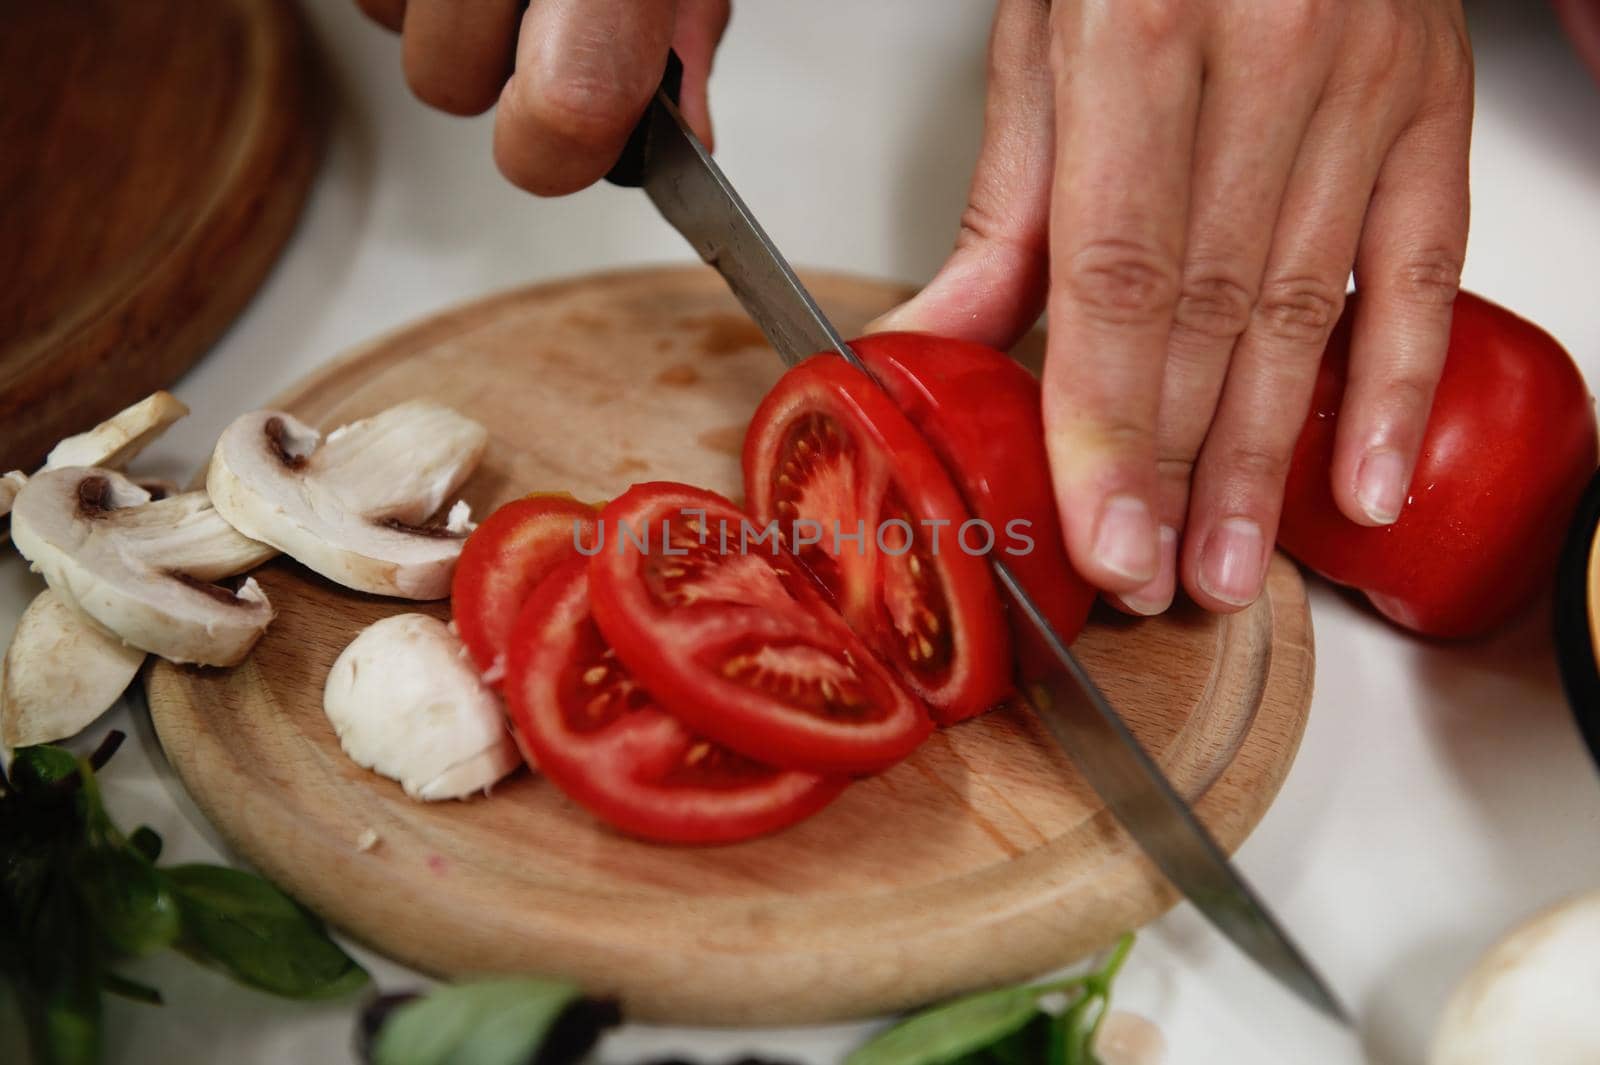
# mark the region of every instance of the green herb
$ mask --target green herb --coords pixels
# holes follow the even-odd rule
[[[392,996],[375,1001],[366,1012],[366,1055],[372,1065],[566,1065],[586,1056],[603,1030],[621,1021],[615,1003],[585,998],[576,984],[538,979],[510,978],[474,981],[439,988],[426,996]]]
[[[235,869],[203,865],[182,865],[163,872],[177,894],[183,917],[183,935],[177,946],[195,959],[214,964],[242,983],[285,997],[324,998],[340,996],[361,987],[368,980],[365,972],[328,937],[319,921],[267,881]]]
[[[972,995],[928,1009],[901,1022],[849,1055],[845,1065],[1098,1065],[1092,1046],[1109,1004],[1111,986],[1131,949],[1133,935],[1123,936],[1099,971],[1055,982],[1006,988]],[[1066,996],[1066,1007],[1054,1013],[1045,1007],[1057,995]]]
[[[144,956],[174,946],[215,965],[245,983],[290,997],[323,997],[346,992],[366,982],[366,974],[327,937],[318,921],[265,881],[237,870],[207,866],[157,867],[161,838],[147,826],[123,836],[104,809],[96,773],[116,751],[123,735],[114,731],[87,760],[56,747],[38,746],[18,750],[8,771],[0,773],[0,978],[12,986],[26,1024],[34,1065],[96,1065],[101,1055],[101,994],[108,991],[142,1003],[160,1004],[161,993],[112,970],[117,960]]]

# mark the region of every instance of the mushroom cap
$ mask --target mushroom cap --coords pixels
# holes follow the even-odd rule
[[[238,418],[222,433],[208,469],[207,488],[219,512],[246,536],[269,543],[330,580],[360,591],[417,600],[445,598],[465,534],[458,525],[425,526],[474,470],[488,441],[484,427],[440,404],[412,400],[336,430],[325,437],[287,413],[265,409]]]
[[[409,796],[424,800],[463,798],[484,790],[522,763],[497,696],[482,680],[461,643],[445,623],[426,615],[411,613],[383,618],[361,632],[334,662],[324,688],[324,710],[347,754],[358,764],[400,783]]]
[[[19,620],[0,670],[0,741],[11,748],[54,742],[76,735],[112,706],[133,681],[147,654],[107,633],[48,587],[36,596]]]
[[[188,407],[165,390],[153,393],[85,432],[61,440],[47,456],[44,469],[53,469],[77,466],[121,469],[171,425],[189,413]]]
[[[117,471],[70,467],[38,473],[18,493],[12,514],[12,534],[17,547],[55,591],[104,628],[133,646],[179,663],[234,665],[248,652],[273,617],[272,607],[252,578],[235,593],[208,582],[258,566],[276,552],[239,534],[213,509],[202,491],[156,500]]]

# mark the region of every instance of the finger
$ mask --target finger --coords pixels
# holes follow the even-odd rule
[[[576,191],[601,178],[616,160],[663,75],[675,18],[672,0],[538,0],[524,14],[517,47],[515,72],[502,91],[495,124],[494,151],[497,165],[511,182],[539,195],[560,195]]]
[[[725,31],[731,12],[730,0],[678,0],[673,45],[683,64],[684,72],[679,100],[680,112],[708,149],[714,148],[714,133],[709,110],[708,83],[716,49]]]
[[[1392,139],[1380,119],[1356,109],[1323,107],[1313,119],[1285,194],[1263,282],[1248,328],[1236,344],[1215,419],[1196,466],[1182,564],[1185,585],[1199,604],[1216,611],[1240,609],[1258,597],[1275,535],[1288,462],[1308,410],[1317,368],[1330,332],[1341,311],[1362,222],[1382,155]]]
[[[1138,616],[1153,616],[1163,613],[1172,605],[1177,587],[1177,554],[1179,539],[1177,527],[1163,521],[1158,528],[1158,567],[1156,577],[1141,587],[1120,595],[1107,594],[1103,597],[1116,609]]]
[[[1052,474],[1070,556],[1087,580],[1110,592],[1128,592],[1155,580],[1161,563],[1155,507],[1154,433],[1167,340],[1177,299],[1187,217],[1188,187],[1201,77],[1199,52],[1188,44],[1187,27],[1156,17],[1125,18],[1120,5],[1055,6],[1056,161],[1050,223],[1049,339],[1043,379],[1043,403]],[[1186,5],[1155,5],[1183,17]]]
[[[1469,209],[1468,168],[1472,99],[1470,63],[1463,52],[1438,101],[1400,136],[1381,168],[1357,255],[1357,283],[1361,298],[1355,313],[1349,373],[1337,430],[1332,485],[1340,509],[1353,520],[1370,526],[1395,522],[1408,496],[1409,484],[1448,347],[1452,309],[1466,248]]]
[[[368,17],[389,29],[399,33],[402,29],[406,6],[406,0],[356,0],[358,6]]]
[[[1248,325],[1259,290],[1279,208],[1298,151],[1332,59],[1313,20],[1284,21],[1283,14],[1294,6],[1262,5],[1223,26],[1208,52],[1208,70],[1197,128],[1189,224],[1181,286],[1168,343],[1156,439],[1158,483],[1155,512],[1163,533],[1160,579],[1122,598],[1122,605],[1139,614],[1158,614],[1170,606],[1175,590],[1176,531],[1185,527],[1193,466],[1213,420],[1234,346]]]
[[[482,113],[494,104],[511,70],[521,5],[520,0],[409,0],[404,13],[402,59],[407,81],[415,95],[425,103],[452,114],[467,115]]]
[[[953,253],[928,285],[916,297],[869,324],[867,332],[891,329],[922,330],[1007,348],[1032,326],[1044,306],[1047,274],[1047,233],[1053,159],[1053,86],[1049,68],[1048,4],[1043,0],[1002,0],[997,9],[989,45],[988,78],[984,136]]]

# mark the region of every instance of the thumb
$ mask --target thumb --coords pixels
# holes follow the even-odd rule
[[[1033,0],[1000,0],[989,44],[989,81],[983,141],[954,250],[939,272],[915,297],[870,323],[865,331],[906,330],[933,332],[1007,349],[1030,328],[1045,305],[1048,276],[1048,218],[1053,169],[1053,98],[1048,52],[1048,6]]]

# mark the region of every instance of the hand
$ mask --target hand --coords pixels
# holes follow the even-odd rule
[[[403,34],[403,65],[411,88],[422,101],[452,114],[478,114],[497,104],[493,149],[497,165],[508,180],[538,195],[561,195],[578,190],[602,178],[616,160],[662,77],[669,47],[676,49],[685,67],[680,106],[689,124],[709,146],[713,140],[706,91],[713,55],[730,15],[729,0],[533,0],[356,0],[373,19]]]
[[[1083,574],[1135,613],[1156,614],[1171,604],[1178,574],[1192,597],[1210,610],[1237,610],[1259,596],[1276,531],[1287,465],[1308,408],[1320,355],[1343,305],[1352,265],[1363,294],[1331,477],[1341,511],[1364,526],[1392,523],[1402,506],[1444,355],[1466,240],[1472,69],[1460,0],[1000,0],[991,42],[985,138],[954,253],[927,288],[878,326],[923,329],[1008,347],[1049,306],[1043,406],[1054,482],[1070,555]]]

